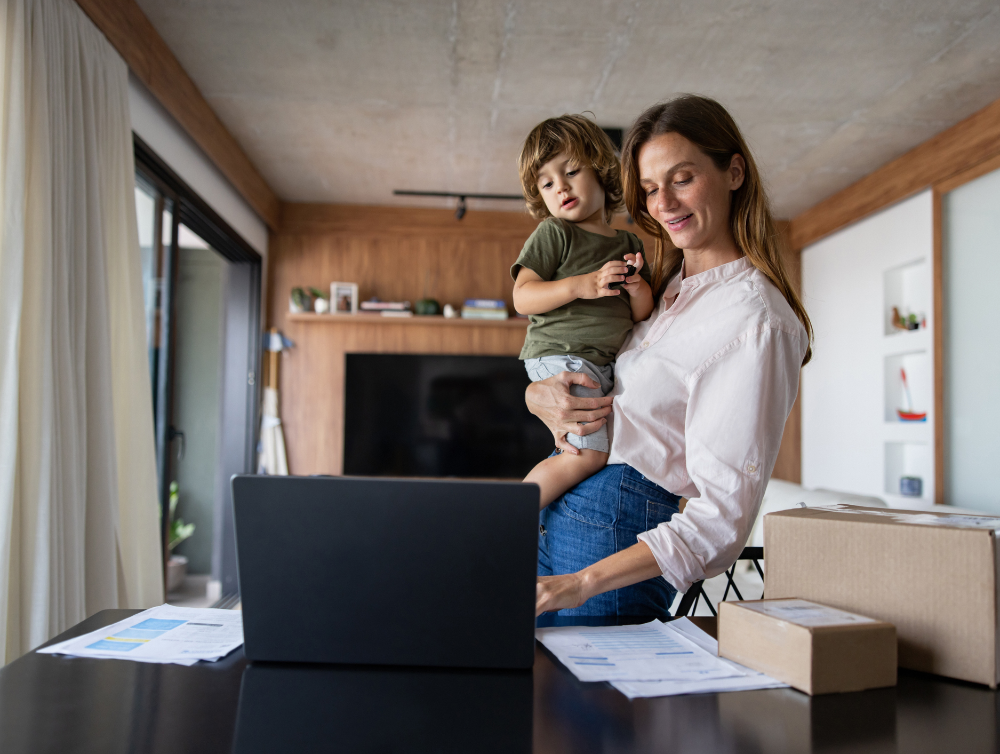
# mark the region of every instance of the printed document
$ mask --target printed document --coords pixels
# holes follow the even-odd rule
[[[702,681],[743,676],[744,672],[714,656],[680,632],[669,629],[668,625],[655,620],[645,625],[598,627],[574,626],[536,629],[536,638],[582,681]]]
[[[70,655],[76,657],[123,659],[144,662],[192,665],[201,660],[216,661],[243,644],[242,615],[240,611],[205,608],[186,608],[163,605],[142,612],[129,618],[85,635],[37,650],[40,653]]]
[[[739,670],[742,675],[725,678],[697,681],[614,681],[611,685],[630,699],[648,697],[777,688],[787,688],[788,685],[756,671],[724,658],[716,658],[721,662]],[[712,655],[717,657],[718,651],[717,641],[686,618],[681,618],[662,625],[669,630],[680,634]]]

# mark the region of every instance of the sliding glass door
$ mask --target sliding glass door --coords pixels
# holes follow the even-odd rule
[[[193,582],[210,583],[220,596],[234,598],[238,592],[235,563],[235,546],[228,480],[233,474],[253,472],[258,404],[257,374],[260,355],[260,257],[136,136],[136,202],[142,262],[150,383],[153,400],[161,510],[161,537],[168,588],[179,586],[170,579],[178,574],[179,557],[167,568],[171,552],[184,558]]]

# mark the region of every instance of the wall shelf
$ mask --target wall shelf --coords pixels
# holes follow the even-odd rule
[[[926,328],[913,331],[899,331],[895,334],[883,336],[884,351],[885,355],[895,355],[918,351],[931,351],[933,347],[930,329]]]
[[[446,318],[442,315],[415,315],[411,317],[395,317],[364,313],[354,314],[341,314],[291,313],[286,315],[288,320],[295,322],[343,325],[395,325],[445,327],[479,327],[526,328],[529,323],[529,319],[513,317],[506,320],[488,320],[478,319]]]
[[[884,332],[886,336],[902,336],[923,330],[907,331],[896,329],[892,323],[892,311],[895,306],[904,318],[911,313],[921,317],[929,318],[931,310],[930,289],[930,268],[925,258],[920,258],[886,270],[883,275],[884,303]]]
[[[927,413],[929,418],[933,404],[933,367],[928,350],[917,350],[888,355],[884,359],[884,422],[892,424],[926,424],[926,422],[904,422],[898,416],[897,409],[905,408],[903,384],[900,369],[905,369],[913,403],[910,408],[914,411]]]
[[[932,501],[933,490],[929,489],[928,471],[931,467],[931,444],[924,442],[886,442],[885,447],[885,494],[897,497],[904,501],[927,504]],[[923,484],[922,494],[918,497],[904,496],[901,493],[900,479],[905,476],[919,477]]]

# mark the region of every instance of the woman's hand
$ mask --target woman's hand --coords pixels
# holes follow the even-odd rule
[[[542,576],[538,578],[536,590],[536,617],[543,613],[578,607],[584,603],[589,597],[584,590],[584,580],[580,573],[552,576]]]
[[[577,298],[584,299],[593,299],[606,296],[620,296],[620,289],[610,289],[608,284],[624,281],[627,270],[627,266],[624,260],[613,260],[607,263],[599,270],[593,273],[577,276],[573,279],[577,282]]]
[[[600,387],[597,383],[585,375],[573,372],[563,372],[547,379],[531,383],[526,390],[526,402],[528,410],[543,421],[554,436],[556,447],[565,452],[575,455],[580,451],[565,440],[566,434],[572,433],[580,436],[590,434],[606,424],[606,417],[611,412],[612,396],[606,396],[597,398],[577,397],[570,394],[570,385],[577,384],[590,388]]]
[[[635,584],[662,575],[650,548],[642,541],[626,549],[619,551],[576,573],[562,575],[538,577],[536,589],[536,617],[542,613],[578,607],[595,595]]]

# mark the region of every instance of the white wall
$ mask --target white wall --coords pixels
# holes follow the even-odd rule
[[[268,230],[266,225],[190,137],[138,79],[129,73],[129,96],[133,131],[144,141],[216,212],[259,253],[266,258],[268,243]]]
[[[997,284],[1000,279],[1000,173],[999,169],[961,187],[944,196],[944,292],[948,315],[945,319],[945,444],[947,455],[946,500],[951,504],[1000,514],[1000,488],[993,472],[1000,456],[1000,338],[998,334]]]
[[[933,373],[932,302],[933,224],[931,191],[926,191],[842,230],[802,250],[803,301],[815,328],[814,357],[804,370],[802,380],[802,475],[803,485],[880,496],[891,505],[910,506],[932,503],[934,490],[933,447]],[[888,324],[892,306],[901,302],[926,315],[928,328],[912,332],[896,332]],[[903,403],[899,366],[905,367],[913,393],[914,408],[929,413],[926,423],[900,423],[895,412]],[[922,501],[898,497],[899,476],[919,475],[923,481]]]

